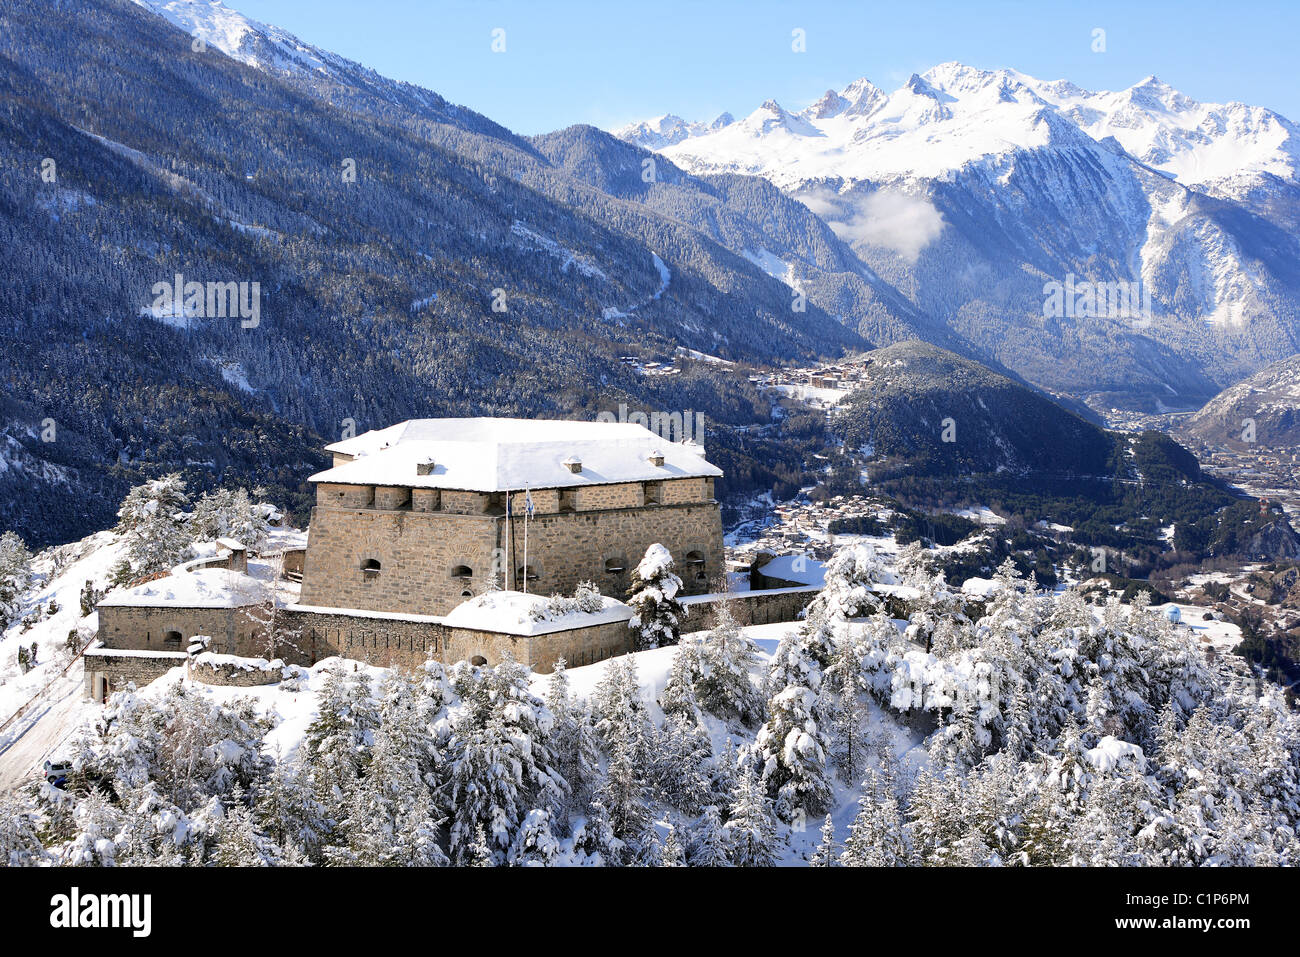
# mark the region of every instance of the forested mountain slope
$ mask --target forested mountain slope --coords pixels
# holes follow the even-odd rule
[[[187,467],[198,480],[262,481],[294,492],[318,462],[316,449],[353,421],[362,430],[419,414],[588,415],[623,398],[666,409],[660,388],[617,361],[623,352],[684,346],[731,358],[770,361],[860,348],[864,340],[815,305],[793,312],[788,288],[695,227],[590,186],[490,120],[333,56],[322,70],[284,70],[240,63],[127,0],[80,0],[56,5],[17,0],[0,11],[0,228],[10,278],[0,293],[0,375],[7,397],[1,522],[36,542],[66,539],[107,524],[129,481],[165,468]],[[180,276],[186,282],[239,284],[258,315],[244,320],[173,314],[154,287]],[[719,421],[750,411],[716,401],[697,408]],[[41,441],[46,419],[56,424],[56,440]],[[706,401],[719,390],[685,390]]]

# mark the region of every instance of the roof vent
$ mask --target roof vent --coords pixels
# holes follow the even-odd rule
[[[657,467],[664,467],[665,459],[664,453],[660,449],[655,449],[649,454],[648,459],[651,464]]]
[[[426,476],[434,474],[435,468],[435,461],[432,457],[417,462],[417,475]]]
[[[579,458],[571,455],[561,463],[572,473],[576,474],[582,472],[582,464]]]

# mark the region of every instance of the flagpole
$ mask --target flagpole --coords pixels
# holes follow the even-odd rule
[[[511,590],[510,586],[513,582],[513,575],[510,546],[513,537],[512,526],[512,490],[507,489],[506,502],[506,519],[505,523],[506,543],[505,547],[507,566],[502,581],[503,587],[507,590]]]

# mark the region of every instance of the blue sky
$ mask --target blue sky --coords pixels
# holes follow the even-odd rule
[[[606,128],[670,111],[691,119],[710,119],[725,110],[742,117],[770,97],[795,110],[862,75],[890,92],[914,73],[951,59],[982,68],[1011,67],[1044,79],[1066,78],[1088,89],[1122,89],[1152,73],[1199,101],[1235,100],[1268,107],[1300,122],[1300,89],[1295,70],[1300,2],[1012,2],[795,2],[715,0],[641,2],[637,0],[299,0],[225,0],[227,5],[392,76],[428,87],[525,135],[585,122]],[[505,53],[492,52],[492,30],[505,30]],[[807,52],[791,51],[794,29],[804,30]],[[1094,29],[1105,30],[1105,52],[1092,52]]]

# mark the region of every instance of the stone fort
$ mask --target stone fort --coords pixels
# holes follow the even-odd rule
[[[316,487],[297,603],[278,607],[247,575],[241,553],[236,567],[187,572],[187,588],[152,582],[114,595],[100,605],[99,643],[85,654],[87,694],[101,699],[127,682],[151,680],[184,660],[189,639],[204,634],[213,652],[309,665],[332,655],[415,668],[429,658],[496,664],[506,655],[543,672],[562,656],[570,665],[590,664],[630,650],[629,609],[611,609],[588,624],[503,623],[472,614],[485,592],[571,594],[580,582],[591,580],[606,597],[626,598],[636,565],[650,545],[661,542],[673,554],[686,596],[701,595],[725,575],[720,511],[713,485],[721,474],[694,441],[669,442],[637,423],[472,418],[412,420],[332,444],[333,467],[309,477]]]
[[[506,590],[569,594],[580,581],[593,581],[604,595],[624,597],[635,565],[652,543],[664,543],[676,560],[686,595],[708,591],[709,582],[724,571],[720,509],[714,497],[714,480],[722,475],[694,442],[667,442],[639,424],[481,418],[412,420],[329,445],[334,467],[310,477],[316,485],[300,602],[303,606],[442,616],[483,590],[490,579]]]

